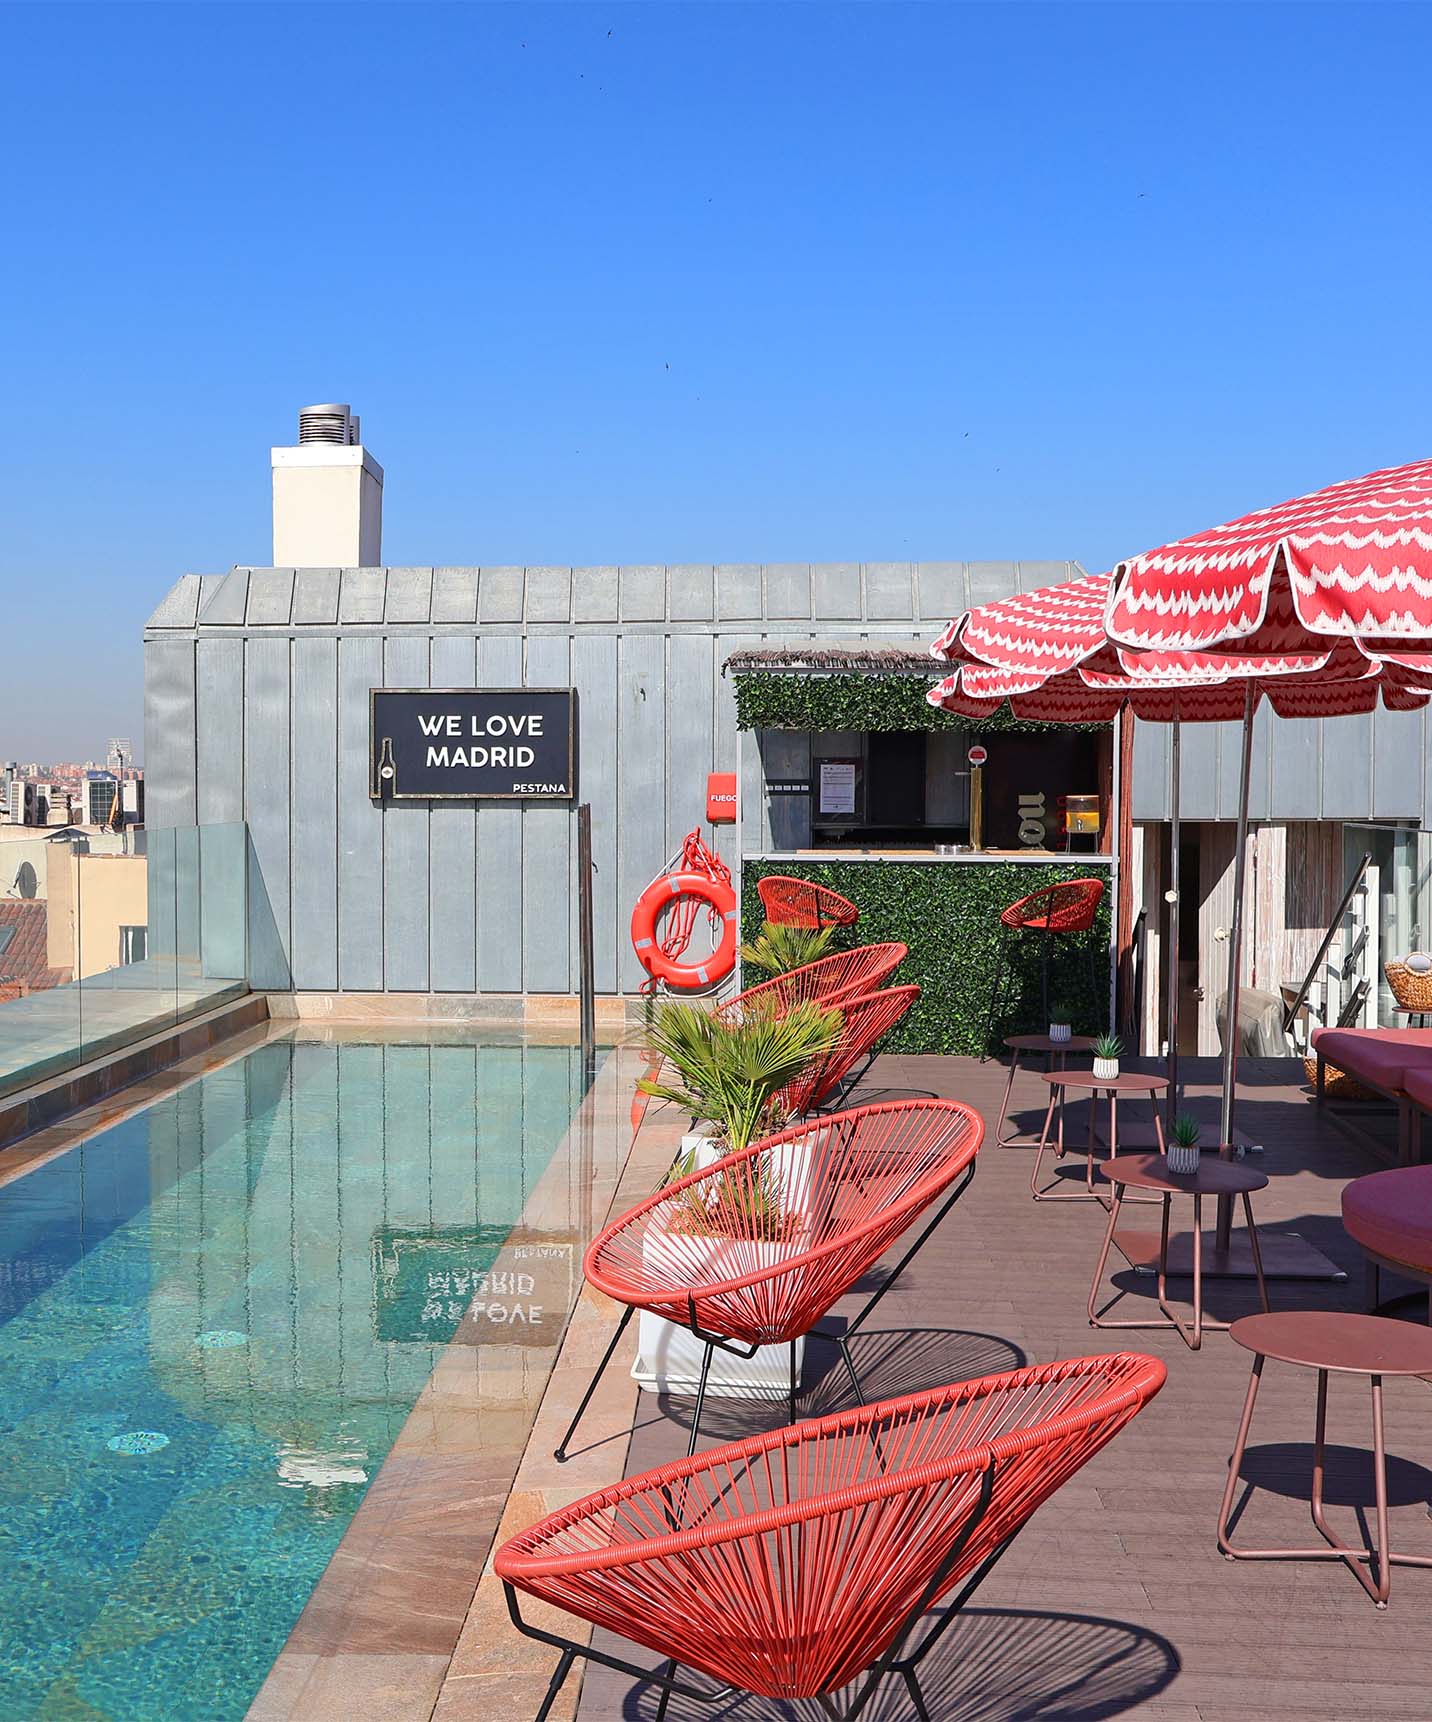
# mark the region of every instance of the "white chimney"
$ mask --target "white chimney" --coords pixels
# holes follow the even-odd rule
[[[273,520],[273,565],[277,567],[380,566],[383,470],[359,442],[359,421],[346,404],[321,404],[300,409],[298,446],[272,448]]]

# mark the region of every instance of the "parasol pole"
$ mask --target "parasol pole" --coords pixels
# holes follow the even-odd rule
[[[1168,931],[1168,958],[1169,992],[1167,1003],[1167,1074],[1166,1113],[1167,1129],[1171,1132],[1178,1108],[1179,1058],[1179,935],[1181,732],[1178,700],[1175,694],[1171,732],[1170,778],[1170,823],[1171,833],[1170,884],[1165,898],[1169,906]]]
[[[1235,858],[1234,897],[1230,931],[1226,1007],[1226,1031],[1220,1125],[1220,1151],[1226,1154],[1231,1151],[1238,1053],[1237,1006],[1240,976],[1247,852],[1255,690],[1251,678],[1246,685]],[[1219,1198],[1216,1247],[1223,1252],[1229,1248],[1233,1207],[1232,1197]]]

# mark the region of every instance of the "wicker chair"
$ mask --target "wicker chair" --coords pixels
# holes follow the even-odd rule
[[[671,1695],[714,1704],[744,1693],[776,1700],[813,1699],[836,1722],[852,1722],[887,1674],[901,1678],[917,1717],[930,1722],[917,1671],[922,1661],[1030,1516],[1128,1423],[1161,1390],[1167,1371],[1155,1357],[1120,1354],[1040,1365],[888,1401],[781,1429],[644,1473],[564,1508],[507,1542],[494,1557],[513,1621],[522,1632],[562,1652],[537,1722],[544,1721],[576,1656],[589,1657],[661,1688],[663,1712]],[[518,1590],[668,1658],[664,1671],[655,1673],[523,1621]],[[920,1616],[953,1593],[946,1610],[919,1631]],[[715,1690],[676,1674],[689,1669],[716,1683]],[[842,1711],[831,1696],[853,1686]]]
[[[1000,913],[1001,942],[995,965],[988,1020],[991,1039],[1009,977],[1011,948],[1019,937],[1032,934],[1041,938],[1041,998],[1043,1022],[1049,1019],[1049,969],[1054,938],[1091,932],[1106,887],[1103,879],[1087,878],[1047,886],[1013,903]],[[1089,955],[1089,981],[1097,997],[1100,991],[1091,948]]]
[[[749,988],[718,1007],[717,1014],[726,1019],[739,1016],[746,1008],[768,1008],[773,1004],[782,1012],[800,1003],[813,1002],[829,1007],[844,998],[880,989],[908,954],[908,946],[897,941],[858,947],[830,955]]]
[[[841,1033],[830,1053],[807,1069],[798,1080],[781,1093],[781,1103],[786,1114],[803,1116],[855,1083],[858,1065],[861,1073],[874,1056],[880,1041],[903,1019],[921,995],[920,986],[909,984],[855,996],[842,997],[838,1005],[843,1017]]]
[[[855,904],[830,888],[809,881],[783,876],[771,876],[758,881],[757,890],[767,920],[773,923],[818,928],[828,926],[846,927],[857,923],[859,912]]]
[[[858,1399],[863,1395],[847,1344],[969,1183],[985,1125],[975,1109],[953,1100],[919,1099],[883,1103],[822,1116],[766,1139],[662,1187],[605,1228],[588,1248],[583,1269],[589,1284],[626,1306],[609,1346],[554,1456],[565,1461],[569,1443],[635,1309],[645,1309],[688,1328],[705,1347],[690,1435],[690,1451],[695,1449],[714,1349],[749,1358],[760,1347],[784,1343],[794,1347],[931,1206],[938,1209],[843,1334],[834,1337]],[[797,1388],[792,1368],[789,1415],[796,1416]]]

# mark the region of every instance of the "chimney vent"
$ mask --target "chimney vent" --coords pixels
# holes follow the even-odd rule
[[[321,444],[355,446],[360,443],[359,418],[350,411],[348,404],[327,403],[300,408],[298,445]]]
[[[298,446],[271,449],[273,497],[273,565],[282,568],[378,567],[381,563],[382,467],[360,443],[359,420],[346,404],[328,403],[300,408]]]

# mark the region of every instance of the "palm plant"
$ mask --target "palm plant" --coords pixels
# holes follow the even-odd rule
[[[748,1147],[771,1122],[777,1095],[813,1061],[824,1057],[833,1049],[844,1023],[840,1012],[804,1002],[777,1016],[774,1008],[746,1012],[740,1021],[726,1021],[689,1002],[664,1002],[653,1009],[647,1028],[647,1040],[652,1053],[671,1065],[681,1085],[643,1077],[638,1085],[644,1093],[680,1104],[696,1119],[715,1124],[729,1154]]]
[[[810,964],[829,954],[837,933],[835,926],[810,927],[766,921],[755,940],[742,944],[740,954],[744,964],[773,978]]]

